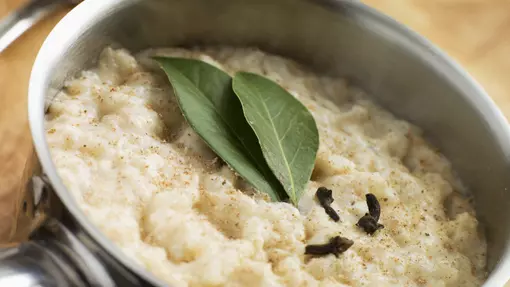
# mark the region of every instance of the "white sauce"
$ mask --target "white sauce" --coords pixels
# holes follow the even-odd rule
[[[463,188],[453,174],[449,162],[423,140],[418,129],[388,113],[368,100],[362,92],[350,87],[341,79],[318,76],[290,60],[266,54],[254,49],[217,48],[198,51],[167,49],[148,51],[135,58],[125,51],[107,48],[101,55],[98,67],[66,83],[66,89],[59,93],[50,108],[46,124],[48,141],[54,161],[65,184],[90,220],[129,256],[172,286],[480,286],[484,280],[486,243],[477,230],[478,223],[471,205],[456,193]],[[231,73],[241,70],[263,74],[280,84],[306,105],[316,120],[320,135],[320,145],[314,173],[297,210],[291,204],[266,202],[264,196],[255,193],[227,167],[219,164],[214,154],[189,127],[182,117],[166,78],[147,57],[154,54],[193,57],[208,61]],[[354,240],[355,244],[338,258],[332,255],[320,258],[303,256],[306,244],[321,244],[338,234]],[[367,212],[365,193],[374,193],[381,201],[381,222],[386,227],[370,237],[354,224]],[[335,201],[332,205],[341,217],[341,222],[333,222],[313,198],[319,185],[332,189]],[[453,216],[446,215],[445,204],[446,199],[458,208]]]

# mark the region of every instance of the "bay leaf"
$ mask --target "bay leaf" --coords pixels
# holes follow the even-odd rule
[[[232,90],[232,78],[225,72],[209,64],[199,60],[183,58],[165,57],[154,57],[166,74],[172,86],[180,108],[186,120],[196,133],[207,143],[209,147],[243,178],[260,192],[267,193],[274,201],[281,201],[287,198],[285,192],[267,164],[264,158],[256,136],[244,117],[240,102]]]
[[[297,99],[276,83],[267,78],[256,74],[245,72],[238,72],[233,78],[233,89],[241,102],[245,116],[249,124],[253,129],[260,143],[262,151],[267,163],[283,186],[293,204],[296,205],[304,191],[313,169],[319,144],[319,135],[315,120],[306,107]]]

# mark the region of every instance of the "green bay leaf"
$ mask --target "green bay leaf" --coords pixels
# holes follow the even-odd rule
[[[256,136],[244,117],[241,104],[232,90],[232,79],[228,74],[217,68],[200,60],[169,57],[154,57],[166,74],[173,88],[181,110],[186,120],[196,133],[207,143],[209,147],[243,178],[260,192],[267,193],[274,201],[281,201],[287,198],[283,188],[266,163]]]
[[[293,203],[297,204],[310,178],[314,165],[319,144],[319,134],[314,118],[303,104],[288,92],[276,83],[262,76],[246,72],[239,72],[233,77],[233,89],[241,102],[245,116],[249,124],[253,129],[260,143],[262,151],[267,163],[282,185]]]

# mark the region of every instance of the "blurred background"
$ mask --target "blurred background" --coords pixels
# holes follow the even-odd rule
[[[365,3],[389,15],[425,36],[445,51],[471,73],[483,86],[508,118],[510,113],[510,81],[507,77],[510,72],[510,0],[364,0]],[[20,187],[18,182],[26,161],[32,150],[30,134],[28,129],[26,101],[29,76],[32,64],[39,48],[52,28],[70,9],[62,7],[24,34],[11,46],[0,55],[0,243],[8,238],[12,225]],[[27,2],[27,0],[0,0],[0,19]]]

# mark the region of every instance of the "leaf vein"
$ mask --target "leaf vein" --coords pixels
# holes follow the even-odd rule
[[[289,124],[286,130],[279,140],[279,141],[283,141],[289,132],[291,130],[295,120],[296,120],[297,116],[298,115],[294,115]]]
[[[279,149],[281,153],[288,173],[291,186],[291,189],[294,194],[294,196],[296,196],[294,180],[290,168],[289,162],[288,162],[284,152],[283,147],[280,140],[277,140]],[[262,104],[270,122],[276,139],[278,139],[279,138],[277,130],[273,120],[271,117],[269,110],[264,100],[262,99],[261,99]],[[259,94],[260,92],[258,88],[256,88],[258,97],[260,98]]]
[[[292,165],[294,161],[297,157],[298,153],[299,155],[299,150],[300,150],[302,145],[302,141],[300,141],[299,144],[298,148],[296,150],[296,152],[295,152],[293,157],[289,164]]]

